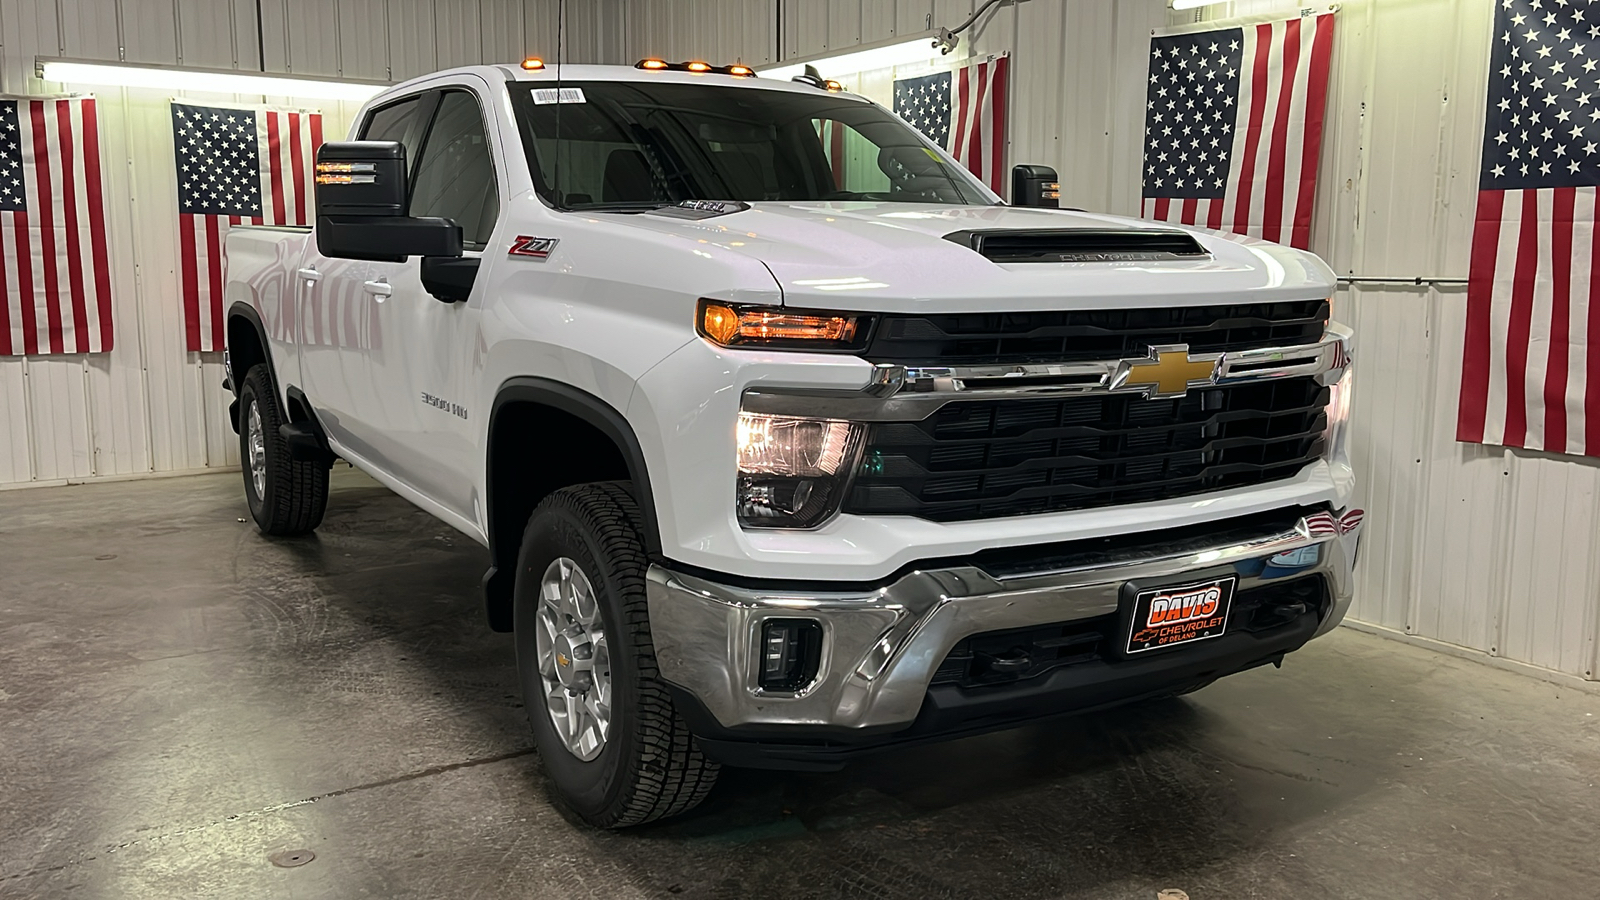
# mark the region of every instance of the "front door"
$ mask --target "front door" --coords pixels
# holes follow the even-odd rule
[[[444,302],[432,296],[421,282],[421,259],[413,257],[404,263],[351,263],[348,276],[325,278],[369,312],[368,346],[360,353],[343,356],[361,433],[351,451],[371,453],[371,463],[452,513],[474,523],[480,518],[473,506],[473,476],[485,409],[473,409],[481,334],[481,296],[476,291],[470,301]],[[499,209],[495,157],[478,96],[463,86],[434,93],[432,110],[411,175],[410,216],[449,218],[462,228],[467,257],[479,257],[492,236]]]

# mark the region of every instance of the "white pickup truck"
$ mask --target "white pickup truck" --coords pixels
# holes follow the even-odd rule
[[[539,753],[561,803],[597,827],[632,825],[688,810],[708,793],[720,764],[822,770],[869,752],[1187,691],[1282,657],[1338,624],[1348,607],[1361,517],[1344,439],[1353,334],[1329,319],[1336,278],[1314,255],[1247,238],[1055,208],[1047,168],[1018,166],[1013,206],[885,108],[809,76],[787,83],[704,63],[546,69],[532,62],[449,70],[386,89],[362,110],[350,140],[319,150],[315,230],[236,227],[227,237],[228,372],[250,513],[266,535],[305,534],[322,520],[332,460],[344,459],[490,550],[485,586],[489,626],[513,632],[519,675]]]

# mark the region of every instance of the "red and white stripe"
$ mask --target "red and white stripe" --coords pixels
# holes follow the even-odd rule
[[[0,212],[0,356],[107,352],[113,347],[110,275],[95,100],[86,98],[18,100],[18,137],[27,210]]]
[[[226,263],[224,238],[230,226],[239,224],[310,225],[314,216],[314,166],[316,150],[322,142],[322,115],[316,112],[284,111],[256,107],[257,132],[262,216],[245,218],[238,216],[180,214],[179,234],[181,269],[181,286],[188,351],[216,351],[224,349],[224,290]]]
[[[1470,265],[1462,382],[1459,402],[1457,440],[1600,457],[1600,279],[1594,275],[1594,259],[1600,254],[1599,207],[1595,186],[1482,191],[1479,195]]]
[[[1142,215],[1146,218],[1243,234],[1304,249],[1308,248],[1332,47],[1335,13],[1243,26],[1242,65],[1236,119],[1224,196],[1219,199],[1144,198]]]
[[[1004,163],[1009,56],[1002,55],[986,62],[965,66],[954,72],[951,151],[953,156],[997,194],[1003,195],[1006,181]]]
[[[1304,520],[1310,536],[1317,537],[1337,536],[1340,532],[1339,523],[1332,514],[1324,511],[1306,516]]]

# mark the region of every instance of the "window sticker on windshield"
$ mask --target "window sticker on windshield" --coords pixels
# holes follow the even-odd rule
[[[582,89],[577,87],[564,87],[560,88],[534,89],[531,93],[535,104],[543,105],[560,103],[564,104],[575,103],[581,104],[587,102]]]

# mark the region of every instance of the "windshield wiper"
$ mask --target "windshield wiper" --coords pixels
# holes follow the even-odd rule
[[[570,211],[600,211],[641,212],[659,209],[675,205],[679,201],[663,200],[653,201],[620,201],[588,203],[569,205],[565,208]]]

